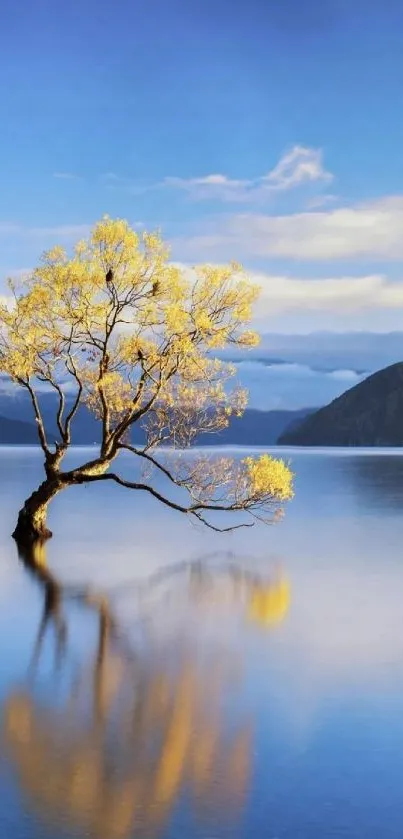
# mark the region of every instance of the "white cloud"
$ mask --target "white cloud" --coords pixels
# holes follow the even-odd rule
[[[249,390],[249,400],[248,407],[263,410],[286,409],[296,409],[308,407],[321,407],[342,394],[347,389],[357,384],[365,378],[367,374],[357,374],[354,370],[335,371],[331,372],[316,370],[304,364],[293,363],[275,364],[268,365],[254,360],[237,362],[237,376],[241,385]]]
[[[10,311],[14,308],[15,304],[15,300],[13,296],[9,294],[0,294],[0,305],[5,307]]]
[[[305,184],[316,182],[326,183],[331,181],[333,176],[323,166],[321,150],[298,146],[294,146],[291,150],[285,153],[273,169],[265,175],[252,180],[238,179],[232,179],[223,174],[218,173],[189,179],[174,177],[167,177],[158,187],[167,187],[183,190],[197,200],[210,199],[231,202],[239,202],[259,200],[273,193],[292,189]]]
[[[361,374],[357,374],[356,370],[342,369],[340,370],[330,371],[328,375],[337,381],[341,381],[347,384],[348,382],[352,386],[358,382],[356,381],[360,378]]]
[[[5,374],[0,373],[0,394],[1,394],[16,398],[23,392],[23,387],[17,384]],[[77,386],[75,381],[70,379],[65,380],[59,379],[59,384],[66,396],[69,394],[75,394],[77,391]],[[38,393],[55,393],[54,388],[49,383],[36,380],[35,383],[35,391]],[[24,417],[24,419],[31,419],[30,415],[28,418]]]
[[[281,216],[251,213],[236,214],[212,221],[203,234],[174,242],[177,250],[181,252],[183,258],[202,257],[210,259],[231,258],[283,258],[305,260],[324,260],[354,258],[368,258],[388,260],[397,260],[403,258],[403,194],[324,211],[299,213]]]
[[[340,312],[374,309],[403,308],[403,282],[391,283],[385,275],[378,274],[359,277],[349,277],[314,279],[303,279],[252,273],[250,278],[261,287],[261,295],[257,305],[258,319],[279,312],[285,312],[294,310],[303,311],[335,311]]]
[[[350,312],[359,312],[370,309],[390,309],[403,308],[403,281],[391,282],[384,274],[375,274],[360,276],[346,276],[315,279],[300,278],[247,271],[250,281],[260,287],[260,293],[255,310],[255,316],[260,320],[275,314],[295,311],[302,312],[320,312],[324,311],[345,313]],[[175,262],[176,266],[181,269],[191,282],[195,276],[194,269],[185,263]]]
[[[0,395],[6,395],[9,397],[17,397],[20,391],[20,386],[16,385],[5,373],[0,373]]]
[[[74,379],[61,380],[59,379],[58,383],[65,395],[77,393],[77,385]],[[50,384],[46,382],[36,381],[35,386],[36,392],[47,393],[55,393],[54,388]]]

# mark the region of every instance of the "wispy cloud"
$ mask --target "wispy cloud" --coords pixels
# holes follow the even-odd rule
[[[0,222],[0,237],[12,235],[17,237],[28,238],[58,238],[62,240],[83,237],[88,235],[91,229],[91,225],[87,224],[56,225],[54,226],[30,226],[8,222]]]
[[[202,234],[172,243],[187,259],[202,258],[217,259],[228,258],[245,259],[250,257],[267,258],[281,258],[324,261],[351,258],[368,258],[388,260],[400,260],[403,256],[403,195],[381,197],[375,200],[325,211],[312,211],[286,215],[273,215],[253,213],[239,213],[211,220]]]
[[[32,258],[35,259],[35,254],[38,249],[45,249],[59,243],[67,248],[71,247],[75,242],[88,237],[93,229],[94,225],[90,223],[78,224],[66,224],[43,226],[32,226],[9,222],[0,222],[0,241],[4,239],[13,240],[13,244],[16,249],[22,246],[31,246],[35,248],[32,254]],[[141,220],[130,221],[131,226],[135,229],[139,231],[143,230],[144,224]],[[19,271],[26,273],[25,269],[9,269],[8,273],[14,275]]]
[[[323,163],[323,156],[321,150],[300,146],[294,146],[289,152],[285,153],[273,170],[261,180],[274,190],[281,190],[293,188],[307,182],[323,181],[328,182],[333,179],[333,175],[324,168]]]
[[[204,177],[185,179],[178,177],[166,177],[160,184],[156,185],[159,188],[171,188],[181,190],[187,193],[196,200],[213,199],[225,201],[242,201],[246,199],[250,199],[253,188],[259,181],[239,180],[231,179],[224,175],[220,174],[212,174]]]
[[[123,185],[127,185],[128,183],[132,183],[132,181],[112,171],[107,172],[103,173],[99,176],[101,181],[110,184],[116,184],[120,183]]]
[[[109,188],[119,188],[128,190],[134,194],[140,194],[155,190],[171,189],[181,191],[196,201],[209,200],[239,203],[246,202],[261,201],[276,193],[285,192],[306,185],[331,183],[333,176],[324,166],[322,150],[299,145],[295,145],[283,154],[275,166],[265,174],[252,179],[230,177],[222,173],[213,173],[187,178],[176,176],[168,176],[155,183],[142,184],[112,171],[101,174],[99,179]]]
[[[80,238],[87,236],[90,233],[92,226],[88,224],[80,224],[74,225],[64,225],[44,227],[34,227],[25,229],[26,234],[36,238],[47,237],[63,239]]]
[[[346,323],[342,331],[334,331],[335,318],[334,314],[328,331],[324,330],[323,316],[317,326],[317,330],[305,334],[287,331],[280,334],[277,327],[279,319],[274,322],[273,331],[263,333],[260,346],[247,352],[247,359],[253,358],[265,364],[272,363],[274,358],[307,366],[319,372],[331,372],[349,369],[359,374],[376,370],[402,360],[403,331],[385,332],[374,332],[357,328],[357,321],[355,320],[352,331],[346,331]],[[245,350],[231,351],[225,353],[232,361],[245,359]]]
[[[22,228],[19,224],[13,222],[5,221],[0,221],[0,236],[6,236],[11,235],[18,234]]]
[[[79,175],[69,172],[56,172],[52,174],[54,178],[64,180],[77,180],[79,179]]]
[[[240,202],[260,200],[273,193],[286,191],[310,183],[329,183],[333,178],[332,174],[324,168],[322,150],[297,145],[285,153],[272,170],[266,174],[255,179],[233,179],[224,174],[217,173],[188,179],[177,177],[168,177],[155,186],[182,190],[196,200],[213,199],[226,202]]]
[[[314,196],[307,201],[306,206],[306,210],[318,210],[335,203],[336,202],[340,202],[340,198],[338,195],[330,193],[325,193]]]

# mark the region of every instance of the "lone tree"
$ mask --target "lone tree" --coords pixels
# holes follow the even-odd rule
[[[292,497],[292,475],[285,463],[266,455],[241,459],[161,456],[157,448],[163,444],[182,450],[203,432],[218,431],[227,425],[232,414],[240,415],[246,406],[246,392],[228,385],[235,368],[214,356],[214,352],[229,346],[255,346],[258,336],[245,328],[258,293],[235,263],[225,267],[200,266],[187,272],[169,262],[169,252],[159,235],[135,232],[125,221],[104,218],[95,226],[88,241],[78,242],[71,258],[59,246],[44,254],[39,266],[18,286],[10,281],[11,301],[0,307],[0,370],[29,394],[44,458],[45,479],[22,506],[13,536],[23,544],[52,536],[46,525],[48,504],[57,493],[72,485],[105,480],[148,493],[170,507],[220,530],[208,514],[212,511],[241,511],[269,521],[277,514],[283,502]],[[77,468],[63,469],[63,460],[72,442],[72,426],[82,403],[99,419],[100,443],[92,458]],[[123,449],[147,466],[147,480],[130,480],[109,469]],[[46,387],[54,392],[57,441],[51,441],[42,413],[39,392]],[[158,472],[174,494],[160,492],[152,482]],[[141,446],[134,445],[131,431],[139,423],[145,440]]]

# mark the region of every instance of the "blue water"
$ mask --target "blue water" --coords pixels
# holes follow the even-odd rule
[[[109,484],[71,489],[56,499],[49,520],[55,535],[43,555],[59,596],[46,602],[45,585],[26,570],[10,537],[19,505],[41,477],[41,459],[37,450],[0,449],[0,836],[9,839],[132,839],[189,839],[255,839],[322,839],[326,837],[402,839],[401,779],[403,770],[403,454],[396,451],[282,451],[296,472],[296,495],[280,524],[219,535],[196,526],[150,499]],[[113,623],[101,624],[100,595],[107,595]],[[128,460],[125,473],[135,474]]]

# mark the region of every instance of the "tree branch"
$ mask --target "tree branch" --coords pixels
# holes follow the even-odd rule
[[[69,445],[71,441],[71,423],[78,409],[80,402],[83,389],[82,381],[79,377],[73,360],[70,354],[69,356],[69,361],[72,367],[72,371],[70,371],[66,364],[68,371],[75,379],[78,385],[78,389],[76,397],[70,410],[66,417],[65,422],[65,430],[66,444]]]
[[[231,532],[242,528],[255,526],[253,522],[244,522],[239,524],[221,528],[216,526],[209,522],[200,514],[194,512],[193,514],[202,524],[216,532],[224,533],[225,532]],[[211,509],[216,509],[218,508],[211,507]],[[226,509],[231,509],[230,507]]]
[[[48,447],[43,420],[36,395],[28,379],[17,378],[18,383],[27,389],[30,395],[35,416],[40,444],[47,458],[51,455],[51,453]]]
[[[247,511],[248,507],[240,505],[210,505],[201,503],[185,506],[172,501],[164,496],[148,484],[128,481],[115,473],[110,473],[94,475],[90,475],[75,469],[70,475],[66,475],[67,478],[78,484],[99,481],[113,481],[126,488],[147,492],[155,498],[170,508],[183,513],[193,516],[212,529],[218,532],[228,532],[242,527],[253,526],[255,523],[244,523],[225,528],[220,528],[213,525],[206,521],[202,513],[204,511]]]
[[[59,433],[61,437],[61,441],[65,444],[65,432],[63,426],[62,421],[65,405],[65,396],[61,388],[53,378],[54,377],[41,375],[42,376],[38,376],[38,380],[49,383],[54,389],[58,393],[59,399],[59,403],[56,420]]]
[[[119,444],[119,448],[127,450],[144,459],[157,468],[173,483],[177,486],[187,486],[185,482],[175,478],[173,474],[157,460],[146,452],[128,444]],[[223,528],[215,526],[206,520],[202,515],[194,510],[190,510],[194,516],[200,520],[204,525],[217,532],[227,532],[241,528],[253,526],[253,523],[244,523]],[[206,507],[206,509],[217,510],[216,506],[211,505],[210,507]]]
[[[175,478],[170,471],[151,455],[144,450],[138,449],[132,445],[123,443],[119,443],[118,446],[119,449],[127,450],[136,455],[146,460],[151,464],[157,468],[171,481],[176,485],[179,485],[179,483]]]

